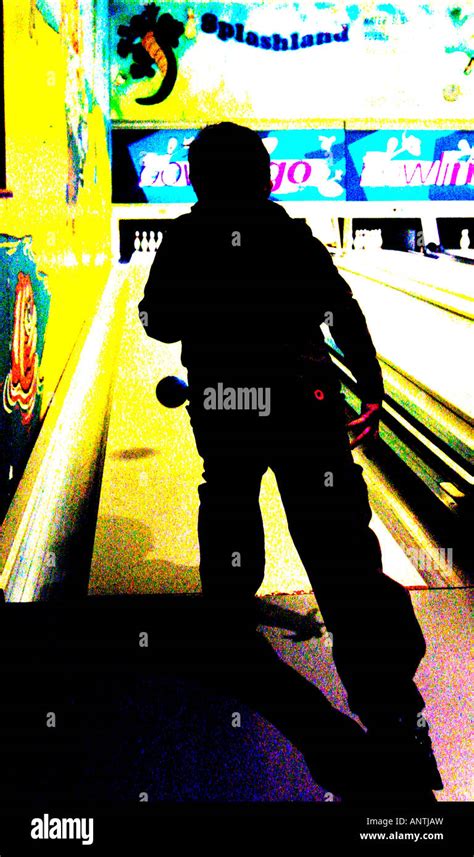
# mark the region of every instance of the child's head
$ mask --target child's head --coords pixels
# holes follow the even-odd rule
[[[201,130],[189,148],[189,156],[190,179],[199,200],[226,201],[248,201],[268,198],[271,189],[270,170],[270,157],[259,135],[249,128],[229,122],[223,122],[218,124],[210,125]]]

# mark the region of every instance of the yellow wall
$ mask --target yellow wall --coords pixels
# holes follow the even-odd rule
[[[19,237],[32,234],[34,255],[39,269],[47,273],[47,285],[51,295],[51,305],[40,375],[44,376],[43,410],[56,386],[83,323],[90,317],[110,269],[111,177],[107,141],[107,120],[97,103],[88,115],[88,148],[84,171],[84,186],[80,187],[76,204],[66,203],[68,159],[65,99],[68,56],[64,25],[59,34],[44,21],[33,0],[16,0],[4,3],[5,60],[5,103],[7,187],[14,195],[9,199],[0,199],[0,232]],[[73,253],[78,264],[69,266],[67,256]],[[63,0],[63,11],[72,6],[74,0]]]

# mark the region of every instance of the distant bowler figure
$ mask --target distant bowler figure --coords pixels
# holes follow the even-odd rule
[[[265,560],[264,534],[259,499],[262,476],[269,467],[274,472],[287,517],[290,533],[305,567],[328,630],[332,635],[334,660],[352,708],[388,759],[387,778],[399,770],[400,794],[407,779],[428,791],[442,787],[422,710],[425,704],[412,678],[425,652],[425,643],[406,589],[383,574],[379,542],[370,527],[371,512],[361,467],[353,461],[350,447],[377,437],[383,390],[381,371],[363,313],[327,251],[305,223],[292,219],[281,206],[271,201],[270,157],[257,132],[225,121],[202,129],[189,148],[190,179],[198,198],[190,213],[177,218],[168,230],[154,260],[139,309],[148,335],[165,343],[182,342],[182,363],[188,368],[189,412],[197,447],[205,463],[199,513],[200,572],[203,595],[223,607],[231,602],[251,603],[264,578]],[[320,326],[325,321],[357,382],[362,414],[350,424],[356,435],[349,443],[341,387]]]

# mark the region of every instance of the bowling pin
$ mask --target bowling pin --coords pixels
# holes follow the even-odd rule
[[[135,251],[139,251],[141,247],[140,242],[139,232],[140,231],[136,230],[135,235],[134,247]]]
[[[468,250],[470,247],[470,240],[469,233],[468,229],[462,229],[460,243],[460,249],[464,250]]]
[[[154,231],[150,231],[149,250],[150,252],[154,252],[157,248],[155,240],[155,233]]]
[[[144,252],[148,251],[148,246],[147,233],[143,230],[142,235],[141,248]]]

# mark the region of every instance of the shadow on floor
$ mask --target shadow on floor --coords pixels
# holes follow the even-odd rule
[[[322,626],[311,609],[306,615],[262,598],[250,604],[209,603],[197,595],[116,596],[89,597],[82,602],[7,604],[0,607],[1,682],[0,733],[1,799],[4,805],[70,803],[217,801],[344,801],[348,803],[393,805],[393,800],[431,802],[432,794],[420,794],[406,767],[386,762],[396,754],[393,748],[372,745],[359,723],[335,708],[317,686],[280,658],[259,628],[266,624],[294,631],[293,640],[321,636]],[[327,684],[327,662],[315,678],[321,685]]]
[[[365,734],[358,724],[332,707],[322,692],[279,658],[265,638],[255,628],[263,613],[222,606],[210,608],[197,596],[92,596],[82,605],[9,604],[2,608],[1,637],[3,661],[1,720],[4,800],[9,803],[38,798],[69,801],[178,800],[333,800],[347,788],[356,789],[365,747]],[[264,605],[265,620],[304,634],[318,633],[320,624],[291,610]]]
[[[141,460],[141,459],[153,457],[159,454],[159,451],[149,447],[135,447],[131,448],[120,449],[110,453],[110,457],[113,459],[124,460]]]

